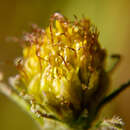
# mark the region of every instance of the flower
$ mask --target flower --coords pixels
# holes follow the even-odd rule
[[[123,126],[124,128],[124,123],[120,117],[117,117],[115,116],[111,119],[106,119],[99,124],[99,130],[106,130],[104,129],[113,130],[123,130],[124,129]]]
[[[103,95],[99,92],[97,95],[96,93],[102,89],[101,82],[103,82],[100,77],[104,74],[104,67],[106,54],[105,50],[101,48],[98,39],[99,33],[96,28],[88,19],[84,18],[80,20],[77,19],[73,22],[71,22],[60,14],[56,12],[50,19],[50,25],[45,30],[37,28],[35,28],[31,34],[26,34],[24,38],[26,43],[23,49],[23,57],[17,61],[17,67],[19,71],[21,80],[23,84],[27,94],[33,97],[36,103],[41,105],[47,112],[52,114],[58,119],[64,121],[69,122],[79,117],[83,111],[87,108],[88,112],[91,103],[97,104],[95,98],[92,97],[98,96],[98,100]]]

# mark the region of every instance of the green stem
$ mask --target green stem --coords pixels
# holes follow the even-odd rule
[[[38,121],[40,124],[41,125],[43,125],[43,120],[39,119],[41,118],[36,117],[36,116],[32,111],[31,113],[30,107],[31,109],[31,105],[28,103],[14,92],[14,91],[5,84],[4,83],[0,83],[0,92],[6,96],[11,100],[19,105],[20,107],[21,108],[30,115],[33,119]],[[38,126],[40,127],[39,124]]]
[[[97,112],[96,110],[97,113],[99,109],[106,104],[112,100],[117,96],[124,90],[129,86],[130,86],[130,79],[128,82],[122,85],[118,88],[115,90],[110,94],[104,97],[103,99],[99,104],[97,108]]]

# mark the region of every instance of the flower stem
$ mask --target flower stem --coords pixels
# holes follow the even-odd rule
[[[103,98],[103,99],[99,104],[97,108],[97,111],[95,112],[98,112],[100,108],[112,100],[116,97],[124,90],[128,87],[130,86],[130,79],[128,82],[122,85],[111,93]]]
[[[40,127],[40,125],[44,125],[43,124],[43,119],[42,121],[39,117],[38,119],[35,114],[30,111],[30,106],[31,108],[30,104],[29,104],[24,100],[16,93],[9,87],[5,84],[0,82],[0,93],[4,94],[6,96],[11,100],[19,105],[21,109],[22,108],[26,113],[29,113],[27,114],[31,116],[31,119],[32,117],[35,121],[36,120],[41,124],[39,125],[38,123],[36,124]]]

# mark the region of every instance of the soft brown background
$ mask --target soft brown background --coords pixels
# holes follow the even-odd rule
[[[4,72],[5,82],[10,75],[16,75],[16,70],[13,65],[13,60],[17,57],[21,55],[21,49],[18,43],[11,42],[7,42],[8,36],[21,36],[22,32],[29,31],[29,24],[35,23],[42,27],[46,27],[50,15],[57,11],[60,12],[67,17],[72,18],[74,14],[81,18],[82,14],[91,19],[92,22],[96,24],[101,33],[100,34],[100,41],[103,47],[107,49],[109,53],[119,53],[123,56],[122,61],[120,65],[112,76],[113,80],[111,90],[117,87],[121,84],[126,81],[130,78],[130,55],[130,23],[130,0],[0,0],[0,71]],[[10,101],[2,95],[0,95],[0,130],[38,130],[37,126],[33,122],[30,117],[23,112],[19,107]],[[125,90],[122,94],[111,103],[107,105],[110,112],[111,106],[115,106],[114,109],[114,114],[120,115],[126,123],[126,130],[130,130],[130,102],[129,104],[130,98],[130,88]],[[103,113],[104,117],[106,115],[104,111]]]

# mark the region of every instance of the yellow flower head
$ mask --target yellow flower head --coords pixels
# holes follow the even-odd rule
[[[20,72],[21,78],[25,85],[28,94],[34,97],[35,100],[42,106],[50,112],[56,115],[59,119],[66,120],[72,119],[80,113],[84,108],[84,106],[87,106],[87,103],[91,98],[94,92],[99,89],[100,76],[104,69],[105,52],[100,46],[98,41],[98,37],[99,33],[97,31],[96,27],[92,25],[88,19],[84,18],[78,21],[77,19],[73,22],[68,21],[68,19],[64,18],[61,14],[55,13],[50,19],[50,25],[44,30],[38,28],[34,30],[31,34],[27,34],[25,37],[26,46],[24,46],[23,53],[23,59],[21,65],[18,65]]]

